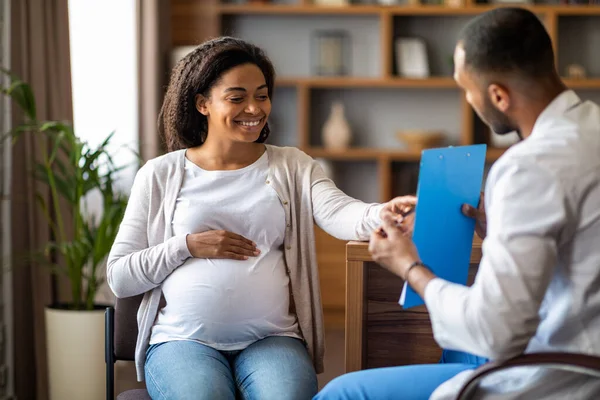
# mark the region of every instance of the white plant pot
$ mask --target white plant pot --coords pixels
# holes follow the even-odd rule
[[[104,343],[105,337],[104,310],[82,311],[65,310],[46,308],[45,312],[48,373],[49,381],[49,400],[102,400],[106,398],[105,377]]]

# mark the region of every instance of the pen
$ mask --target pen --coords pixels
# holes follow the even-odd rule
[[[413,207],[408,210],[408,211],[400,213],[401,218],[397,219],[396,222],[396,226],[403,230],[403,232],[406,228],[403,227],[402,224],[406,218],[410,215],[415,212],[416,208],[417,207]]]
[[[404,218],[408,216],[414,212],[415,212],[416,208],[417,207],[412,207],[410,210],[404,213],[401,213],[402,217]]]

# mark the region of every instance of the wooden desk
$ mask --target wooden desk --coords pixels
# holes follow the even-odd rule
[[[403,284],[402,280],[373,262],[368,251],[368,242],[349,242],[346,246],[346,303],[345,326],[345,371],[349,372],[371,368],[414,364],[437,363],[441,355],[441,350],[434,340],[426,306],[420,306],[404,311],[398,302]],[[469,274],[469,285],[472,281],[481,258],[481,241],[475,236]]]

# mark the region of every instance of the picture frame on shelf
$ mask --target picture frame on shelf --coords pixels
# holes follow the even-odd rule
[[[408,78],[428,78],[430,75],[430,70],[427,52],[427,47],[425,42],[423,39],[416,37],[398,37],[395,42],[397,71],[400,76]]]
[[[345,30],[319,30],[314,32],[313,37],[313,48],[312,52],[313,64],[313,74],[320,76],[344,76],[350,74],[350,36]]]

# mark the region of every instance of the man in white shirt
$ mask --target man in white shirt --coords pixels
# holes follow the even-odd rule
[[[470,288],[439,279],[420,261],[417,249],[403,227],[402,217],[388,215],[381,230],[373,233],[370,245],[372,256],[379,264],[405,280],[424,298],[430,315],[435,339],[441,347],[496,360],[506,359],[524,353],[549,352],[569,352],[600,356],[600,106],[582,100],[562,83],[555,67],[551,41],[539,19],[531,12],[516,8],[499,8],[476,17],[462,32],[454,54],[456,82],[465,90],[467,100],[482,119],[498,134],[516,132],[523,140],[509,149],[493,166],[487,179],[483,206],[487,212],[487,229],[478,231],[484,236],[483,255],[475,282]],[[453,398],[477,365],[463,364],[437,364],[369,370],[348,374],[333,381],[318,395],[317,399],[382,399]],[[500,372],[483,382],[476,398],[563,399],[600,399],[600,379],[572,372],[530,367]]]

